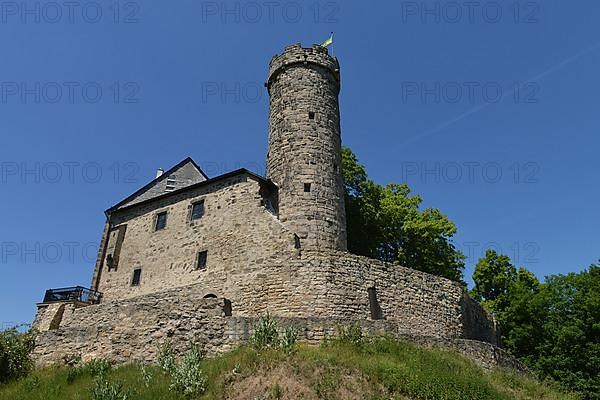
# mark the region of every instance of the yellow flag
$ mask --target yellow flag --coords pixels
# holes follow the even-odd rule
[[[333,44],[333,32],[332,32],[329,38],[322,43],[323,48],[324,47],[327,47],[332,44]]]

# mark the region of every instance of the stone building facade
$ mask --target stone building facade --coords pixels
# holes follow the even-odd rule
[[[464,353],[484,354],[480,359],[500,359],[494,321],[466,292],[460,284],[416,270],[350,254],[346,250],[346,229],[341,162],[340,114],[339,109],[340,73],[338,61],[319,45],[304,49],[297,43],[272,59],[266,85],[270,95],[269,140],[267,179],[243,169],[209,179],[189,157],[107,211],[107,219],[91,285],[92,293],[103,293],[92,304],[84,299],[46,295],[48,301],[38,304],[35,326],[40,330],[35,352],[39,364],[58,362],[63,356],[76,353],[87,359],[104,356],[118,361],[153,360],[157,344],[171,337],[180,347],[193,338],[203,344],[208,354],[218,354],[247,339],[255,318],[267,312],[298,327],[306,341],[315,341],[333,332],[335,324],[359,323],[372,331],[421,340],[460,344],[455,347]]]

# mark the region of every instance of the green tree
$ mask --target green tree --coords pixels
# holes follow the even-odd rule
[[[501,339],[508,351],[520,357],[526,364],[531,365],[533,360],[536,356],[535,350],[544,321],[546,304],[539,295],[541,285],[535,275],[521,267],[517,272],[514,280],[510,283],[506,300],[501,303],[503,307],[496,311],[496,316],[500,326]],[[495,304],[499,306],[500,302]]]
[[[431,208],[420,210],[422,200],[420,196],[410,196],[411,191],[406,184],[389,184],[384,187],[369,180],[365,169],[351,150],[344,147],[342,154],[348,234],[348,250],[354,253],[383,260],[441,276],[457,281],[462,281],[462,272],[464,268],[464,255],[456,249],[451,239],[456,233],[456,226],[440,210]]]
[[[381,187],[368,179],[365,168],[360,164],[352,151],[344,147],[342,151],[342,169],[344,181],[348,248],[352,253],[374,258],[378,258],[377,249],[382,239],[382,234],[379,224],[379,206],[383,192]]]
[[[543,306],[539,299],[535,297],[539,290],[540,283],[533,274],[524,268],[516,269],[508,256],[499,254],[494,250],[487,250],[485,256],[477,261],[472,277],[475,284],[470,294],[494,315],[500,326],[499,332],[501,340],[509,351],[526,359],[534,354],[528,354],[529,349],[535,348],[537,338],[535,333],[540,331],[542,322],[540,318],[543,314]]]
[[[489,249],[483,258],[479,259],[475,267],[474,272],[472,277],[475,284],[471,292],[471,296],[482,303],[482,305],[492,313],[497,314],[505,310],[509,302],[509,293],[511,286],[516,280],[517,276],[517,272],[515,267],[508,256],[499,254],[494,250]]]
[[[538,334],[538,344],[531,360],[533,367],[544,376],[548,376],[561,382],[571,389],[581,392],[584,399],[600,399],[600,266],[592,265],[586,270],[579,273],[571,273],[567,275],[557,275],[548,277],[537,297],[543,308],[539,318],[543,321],[541,330]]]
[[[19,333],[16,328],[12,328],[0,332],[0,383],[19,378],[27,375],[33,367],[33,362],[31,358],[31,353],[34,346],[34,332],[30,330],[26,333]]]
[[[509,258],[489,250],[484,258],[478,261],[473,276],[476,285],[472,291],[473,296],[482,302],[487,309],[494,313],[500,325],[501,338],[507,350],[519,358],[541,376],[561,382],[566,388],[579,392],[584,400],[600,400],[600,267],[594,264],[587,270],[577,273],[550,276],[541,284],[530,271],[522,268],[516,271]]]

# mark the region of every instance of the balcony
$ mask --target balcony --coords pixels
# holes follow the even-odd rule
[[[99,304],[102,297],[102,293],[79,286],[73,287],[47,290],[44,297],[43,303],[49,303],[71,301],[76,301],[87,304]]]

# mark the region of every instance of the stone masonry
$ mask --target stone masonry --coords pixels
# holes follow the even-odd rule
[[[158,345],[170,340],[176,353],[180,354],[187,350],[190,342],[200,343],[206,356],[213,356],[231,350],[251,337],[257,317],[232,316],[228,300],[201,297],[202,290],[193,285],[178,289],[80,308],[66,306],[62,328],[46,331],[39,335],[34,356],[40,366],[50,365],[75,356],[81,356],[84,362],[97,358],[105,358],[121,363],[137,361],[146,362],[156,362]],[[304,317],[277,317],[280,327],[293,326],[298,330],[300,339],[306,343],[318,344],[324,339],[334,336],[339,327],[358,322],[368,334],[394,336],[429,346],[439,346],[451,349],[469,357],[482,366],[488,368],[496,366],[523,368],[501,350],[491,344],[479,341],[457,338],[442,338],[413,334],[406,331],[403,322],[386,320]]]
[[[222,296],[234,289],[230,276],[254,269],[271,258],[288,259],[296,254],[294,237],[264,204],[264,197],[260,194],[262,182],[250,173],[241,172],[228,178],[204,182],[193,188],[146,203],[140,203],[114,212],[111,216],[111,232],[118,233],[109,235],[107,248],[115,248],[119,239],[118,232],[125,232],[123,241],[118,252],[118,265],[110,269],[105,256],[100,267],[102,272],[92,286],[103,292],[105,301],[109,301],[151,293],[197,282],[209,283],[210,292]],[[201,219],[191,220],[191,204],[204,200],[204,214]],[[160,212],[167,212],[166,228],[154,232],[155,217]],[[206,268],[199,269],[196,264],[198,252],[207,250]],[[141,269],[141,283],[137,286],[130,285],[134,269]]]
[[[303,246],[310,248],[346,250],[346,230],[343,183],[341,169],[341,135],[338,96],[340,89],[340,74],[338,61],[327,54],[327,50],[319,45],[306,50],[299,45],[288,46],[284,53],[274,57],[270,64],[267,86],[270,95],[269,148],[267,159],[267,174],[279,188],[279,219],[301,238]]]
[[[34,355],[41,366],[62,361],[62,357],[77,354],[86,359],[105,357],[119,362],[155,360],[157,345],[171,337],[177,349],[182,351],[192,339],[201,344],[208,355],[216,355],[248,340],[255,319],[267,312],[284,322],[301,328],[301,338],[312,344],[333,333],[337,324],[359,323],[370,332],[408,338],[421,343],[445,344],[487,365],[509,365],[508,360],[499,349],[494,320],[465,291],[459,283],[404,267],[350,254],[346,250],[346,226],[342,179],[339,104],[340,74],[338,61],[321,46],[306,48],[294,44],[271,60],[267,85],[270,96],[268,179],[242,169],[209,179],[192,160],[188,158],[109,210],[90,288],[103,293],[100,304],[91,305],[77,298],[40,303],[34,324],[40,330]]]

